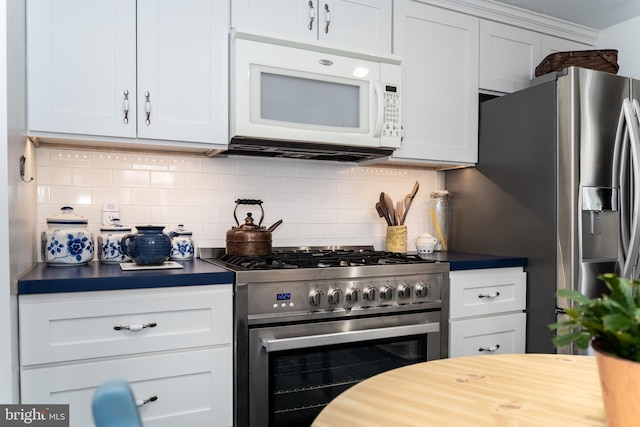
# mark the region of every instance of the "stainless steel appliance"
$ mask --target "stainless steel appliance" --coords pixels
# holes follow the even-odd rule
[[[370,247],[351,248],[275,248],[272,255],[261,257],[241,257],[224,255],[224,250],[201,250],[201,258],[236,271],[234,317],[235,354],[234,413],[236,427],[309,426],[321,409],[341,392],[362,380],[384,371],[409,364],[446,357],[448,345],[448,279],[449,264],[423,260],[415,255],[404,255],[374,250]]]
[[[398,56],[342,50],[328,44],[279,39],[268,35],[232,30],[230,37],[231,70],[230,75],[230,126],[231,140],[226,154],[245,154],[257,156],[356,162],[388,156],[401,145],[401,62]]]
[[[640,99],[640,82],[612,74],[572,67],[564,71],[540,77],[528,89],[483,102],[480,109],[479,162],[475,168],[445,172],[445,183],[453,198],[453,235],[450,244],[452,250],[493,254],[526,256],[528,260],[527,313],[527,352],[556,352],[551,341],[553,333],[547,326],[555,321],[569,301],[555,300],[558,288],[576,289],[591,296],[602,294],[606,289],[596,276],[609,271],[637,278],[639,233],[637,216],[640,199],[640,185],[634,181],[639,177],[638,105],[635,100]],[[577,352],[573,347],[559,352]]]

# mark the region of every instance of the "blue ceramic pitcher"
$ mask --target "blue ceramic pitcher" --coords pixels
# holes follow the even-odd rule
[[[138,234],[128,234],[123,237],[121,241],[121,245],[123,252],[133,260],[137,265],[158,265],[162,264],[169,259],[172,245],[170,237],[163,232],[165,226],[158,226],[149,225],[145,226],[136,226]]]

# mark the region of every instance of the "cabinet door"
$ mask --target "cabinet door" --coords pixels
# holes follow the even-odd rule
[[[93,394],[98,386],[107,381],[121,378],[128,381],[137,400],[144,400],[156,395],[157,400],[148,402],[139,408],[144,427],[208,426],[227,427],[232,425],[232,379],[233,365],[232,346],[228,346],[180,352],[170,352],[138,357],[107,359],[84,363],[54,365],[22,370],[21,375],[21,402],[36,404],[70,404],[70,427],[94,427],[91,409]]]
[[[453,12],[411,0],[399,0],[394,2],[394,52],[402,57],[403,79],[403,89],[402,98],[404,137],[402,148],[395,151],[391,159],[403,161],[425,160],[439,162],[466,163],[471,164],[477,162],[478,86],[478,47],[479,19],[468,15]]]
[[[368,50],[387,53],[391,53],[392,29],[392,2],[388,0],[318,0],[319,20],[318,28],[320,40],[336,44],[348,44],[350,48]]]
[[[232,26],[240,30],[270,33],[293,37],[298,39],[317,40],[317,30],[319,23],[318,15],[317,0],[232,0],[231,5],[231,14]]]
[[[534,76],[535,67],[539,64],[541,57],[541,35],[534,32],[490,21],[481,21],[480,26],[480,89],[510,93],[530,86],[530,81]]]
[[[449,327],[449,336],[450,340],[449,357],[457,357],[477,355],[505,354],[524,353],[526,338],[526,313],[513,313],[510,314],[472,318],[451,321]]]
[[[227,143],[228,115],[227,93],[228,45],[228,2],[219,2],[211,0],[138,0],[138,122],[138,137],[178,141]]]
[[[30,130],[78,134],[135,137],[136,131],[136,17],[135,2],[127,0],[27,0],[27,42],[28,118]],[[129,119],[127,124],[124,119],[124,90],[128,91]]]
[[[553,53],[560,52],[580,50],[588,50],[593,48],[588,45],[564,39],[543,34],[541,41],[541,60],[545,58],[548,55]]]

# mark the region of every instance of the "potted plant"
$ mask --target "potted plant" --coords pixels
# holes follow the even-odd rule
[[[598,276],[610,290],[610,294],[595,298],[590,298],[577,291],[569,289],[558,290],[557,296],[567,298],[575,303],[573,307],[564,309],[569,319],[549,325],[553,329],[558,330],[558,334],[553,339],[554,346],[561,347],[574,342],[579,348],[586,349],[590,344],[595,351],[608,427],[637,426],[640,419],[640,404],[637,399],[640,388],[640,335],[640,281],[619,277],[613,273]]]

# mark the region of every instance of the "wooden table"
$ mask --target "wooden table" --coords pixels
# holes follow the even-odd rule
[[[481,426],[602,427],[606,424],[595,357],[539,354],[505,355],[475,356],[439,360],[416,364],[379,374],[352,387],[333,400],[317,417],[311,427],[372,427],[376,426],[395,427],[446,427]]]

